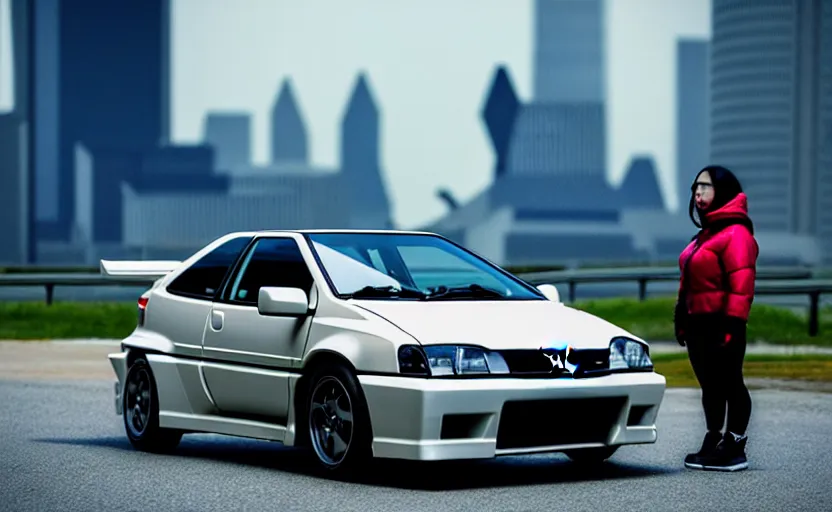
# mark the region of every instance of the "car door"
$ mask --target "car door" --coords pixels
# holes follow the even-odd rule
[[[291,316],[261,315],[258,311],[258,296],[260,287],[290,287],[303,289],[308,298],[313,291],[314,281],[295,238],[290,235],[259,237],[253,244],[225,285],[219,299],[213,303],[203,338],[204,379],[217,407],[224,412],[237,416],[284,424],[289,410],[289,381],[293,369],[300,365],[313,315]]]
[[[201,356],[205,324],[218,290],[227,274],[253,237],[242,235],[219,241],[212,247],[208,247],[203,255],[182,272],[165,288],[156,288],[151,297],[145,322],[150,330],[161,333],[173,343],[177,354],[193,357]]]

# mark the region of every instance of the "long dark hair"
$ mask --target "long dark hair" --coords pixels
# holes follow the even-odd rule
[[[702,228],[707,222],[703,214],[695,205],[695,199],[696,179],[704,172],[708,173],[713,184],[715,194],[714,199],[709,208],[710,211],[720,208],[736,197],[739,194],[743,192],[740,182],[732,172],[726,168],[721,166],[707,166],[698,172],[691,187],[691,194],[689,202],[689,216],[695,226]],[[694,216],[694,211],[698,214],[699,222]]]

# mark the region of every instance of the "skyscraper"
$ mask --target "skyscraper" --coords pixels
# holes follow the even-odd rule
[[[822,35],[829,32],[829,23],[821,24],[821,13],[829,10],[829,0],[756,0],[750,3],[731,0],[712,0],[711,98],[711,161],[734,170],[748,193],[751,213],[759,230],[818,235],[818,212],[829,211],[819,203],[829,200],[818,194],[829,178],[822,179],[821,163],[823,70],[828,66],[829,56],[824,63],[820,52]]]
[[[518,110],[513,128],[515,141],[506,154],[505,174],[521,176],[583,176],[593,180],[606,179],[606,139],[603,35],[604,29],[604,0],[535,0],[533,79],[533,97],[531,102]]]
[[[390,203],[380,163],[380,129],[379,110],[370,89],[367,77],[362,73],[357,79],[342,120],[341,129],[342,136],[341,147],[341,168],[350,198],[352,227],[359,229],[384,229],[392,226],[390,215]]]
[[[273,163],[307,163],[309,155],[308,144],[308,137],[304,121],[290,81],[286,80],[282,84],[281,88],[276,98],[271,117],[271,159]]]
[[[580,102],[603,102],[605,97],[604,48],[604,0],[535,0],[535,8],[533,78],[533,101],[542,103],[559,102],[573,103]]]
[[[31,227],[30,204],[30,177],[28,161],[28,124],[27,115],[30,111],[28,100],[29,71],[28,36],[30,28],[31,3],[24,0],[0,0],[0,58],[11,56],[12,66],[6,70],[11,71],[2,82],[8,104],[0,114],[0,237],[0,264],[24,264],[29,262]]]
[[[35,211],[36,221],[41,224],[57,226],[59,219],[61,177],[60,179],[60,125],[59,121],[60,89],[60,16],[59,0],[39,0],[33,3],[33,26],[36,36],[33,50],[34,82],[32,90],[34,109],[32,117],[32,143],[37,150],[32,163],[35,180]]]
[[[676,83],[676,147],[677,157],[676,182],[679,211],[683,212],[687,209],[691,192],[690,187],[696,173],[708,163],[710,119],[709,102],[710,83],[709,54],[710,46],[707,40],[684,39],[677,42]]]
[[[816,207],[818,238],[821,251],[827,263],[832,262],[832,0],[824,0],[817,18],[820,26],[819,49],[819,68],[820,83],[818,89],[818,98],[819,106],[817,110],[818,134],[818,171],[816,192],[818,199]]]
[[[150,149],[166,142],[168,132],[169,58],[169,0],[61,0],[57,13],[51,12],[51,22],[58,26],[57,63],[58,73],[57,102],[53,116],[57,121],[59,154],[56,188],[57,192],[41,190],[41,197],[57,196],[57,215],[55,221],[41,224],[44,239],[68,241],[75,218],[74,167],[77,146],[138,150]],[[52,47],[51,35],[39,32],[36,41]],[[50,78],[49,71],[39,65],[37,80]],[[37,141],[51,140],[49,134],[41,133]],[[48,25],[50,18],[44,12],[41,22]],[[42,56],[48,50],[41,52],[36,49],[36,55]],[[40,166],[40,171],[47,175],[47,170]],[[39,104],[43,104],[43,96],[38,97]],[[39,116],[50,115],[39,111]]]

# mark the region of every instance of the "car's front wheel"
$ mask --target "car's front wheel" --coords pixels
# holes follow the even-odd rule
[[[371,457],[372,434],[367,404],[355,375],[342,365],[332,364],[320,368],[312,375],[306,407],[309,441],[318,461],[323,468],[337,474],[343,474],[368,461]]]
[[[166,429],[159,427],[159,414],[158,393],[155,380],[151,369],[147,361],[140,356],[131,365],[126,377],[122,399],[122,413],[126,434],[131,444],[138,450],[157,453],[162,453],[171,451],[177,447],[182,437],[182,431]]]

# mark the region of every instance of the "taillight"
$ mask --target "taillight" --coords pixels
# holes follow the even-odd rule
[[[138,300],[138,326],[143,326],[145,321],[146,309],[148,302],[149,298],[145,297],[140,297]]]

